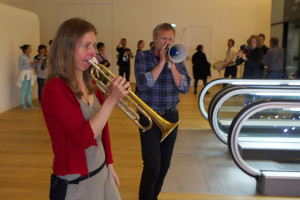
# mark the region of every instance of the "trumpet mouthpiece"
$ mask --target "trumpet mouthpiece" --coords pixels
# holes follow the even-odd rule
[[[91,64],[99,64],[96,58],[94,57],[90,59],[89,62]]]

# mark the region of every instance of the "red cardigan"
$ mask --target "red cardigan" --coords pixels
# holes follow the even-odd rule
[[[68,174],[80,174],[84,176],[88,174],[87,162],[84,150],[93,145],[98,146],[89,122],[85,120],[78,101],[74,93],[68,85],[62,80],[58,78],[53,78],[47,82],[44,87],[41,101],[41,105],[44,117],[52,143],[52,148],[54,153],[53,170],[53,174],[62,176]],[[108,127],[107,122],[104,128],[101,139],[104,147],[107,165],[113,163],[111,149]],[[96,90],[96,95],[101,105],[104,101],[103,96],[99,90]]]

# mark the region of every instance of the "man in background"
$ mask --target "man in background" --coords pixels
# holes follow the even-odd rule
[[[122,38],[119,43],[116,50],[118,51],[119,55],[117,65],[119,65],[119,75],[123,77],[124,73],[127,81],[130,81],[130,58],[133,58],[133,55],[130,49],[126,47],[127,43],[127,42],[125,38]]]
[[[231,75],[231,78],[236,78],[237,74],[237,68],[236,63],[237,51],[234,47],[234,43],[235,43],[233,39],[229,39],[227,43],[228,50],[226,52],[226,56],[224,60],[225,63],[224,64],[225,69],[224,78],[229,78]]]
[[[283,70],[284,66],[284,53],[283,48],[279,47],[279,39],[276,37],[272,37],[270,40],[270,45],[271,49],[268,50],[266,55],[263,60],[263,63],[266,67],[267,65],[267,73],[266,78],[269,79],[281,79],[282,77]]]

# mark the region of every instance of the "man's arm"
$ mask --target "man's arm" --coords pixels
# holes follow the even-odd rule
[[[237,55],[235,54],[237,54],[235,50],[230,50],[229,54],[230,53],[231,60],[225,63],[225,67],[235,63]]]
[[[189,90],[191,79],[188,74],[188,73],[184,64],[184,62],[180,62],[182,63],[177,63],[175,66],[174,62],[171,66],[171,71],[175,85],[176,85],[179,91],[179,92],[184,94],[188,92]]]
[[[269,66],[270,65],[271,55],[271,51],[269,51],[271,50],[267,51],[267,53],[265,57],[263,58],[262,62],[264,65],[265,66]]]
[[[142,52],[139,52],[135,57],[134,71],[135,73],[137,88],[138,86],[139,91],[144,91],[154,86],[154,79],[151,69],[150,71],[148,67],[146,66],[150,64],[148,62],[147,64],[145,57],[147,56],[146,53]]]
[[[132,59],[134,57],[130,49],[129,48],[127,52],[128,54]]]

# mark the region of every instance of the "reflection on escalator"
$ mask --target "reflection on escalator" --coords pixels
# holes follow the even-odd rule
[[[300,171],[300,111],[295,111],[292,109],[267,109],[252,115],[244,124],[240,132],[238,142],[240,153],[245,161],[254,168],[261,170]]]
[[[237,115],[237,113],[245,107],[257,101],[262,100],[276,99],[285,100],[300,100],[300,94],[296,92],[288,93],[276,93],[271,91],[269,92],[263,91],[265,92],[256,92],[245,94],[232,96],[227,99],[221,104],[218,112],[216,118],[218,123],[218,129],[214,129],[217,133],[219,129],[224,136],[222,137],[227,137],[228,130],[233,118]],[[273,125],[275,130],[273,131],[277,132],[280,130],[275,126],[288,123],[295,126],[290,128],[295,130],[283,129],[287,132],[295,132],[300,130],[295,128],[300,124],[300,120],[298,115],[289,113],[286,111],[281,111],[274,109],[267,109],[263,111],[252,116],[246,123],[254,125],[243,129],[255,129],[256,132],[264,132],[266,127],[267,128]],[[263,126],[266,125],[267,127]]]
[[[257,180],[257,189],[260,194],[273,195],[296,196],[300,196],[300,130],[300,105],[299,101],[292,100],[286,101],[270,100],[257,102],[245,108],[234,118],[229,130],[229,149],[235,162],[240,169]]]

